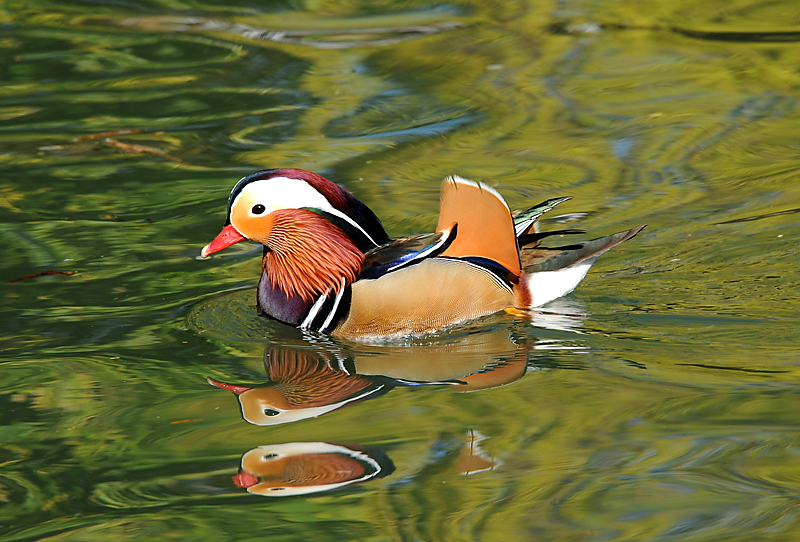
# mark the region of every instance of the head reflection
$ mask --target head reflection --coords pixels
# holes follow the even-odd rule
[[[387,476],[394,471],[394,466],[390,459],[380,450],[366,446],[320,442],[296,442],[258,447],[245,453],[242,458],[240,471],[233,479],[235,484],[251,493],[267,496],[294,496],[333,490],[349,485]]]
[[[265,349],[264,366],[270,382],[260,386],[250,387],[227,384],[208,377],[208,382],[216,387],[230,391],[237,395],[240,403],[242,415],[245,420],[256,425],[276,425],[319,416],[353,403],[384,393],[391,388],[391,384],[348,372],[335,366],[325,352],[300,348],[274,347]]]

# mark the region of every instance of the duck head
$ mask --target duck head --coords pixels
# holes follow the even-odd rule
[[[260,243],[264,246],[263,268],[271,288],[279,290],[290,299],[296,297],[308,302],[328,290],[338,291],[347,283],[355,281],[367,251],[389,241],[388,236],[376,216],[370,209],[341,187],[317,174],[299,169],[273,169],[256,172],[241,179],[234,187],[229,197],[226,222],[222,230],[212,242],[202,249],[201,255],[205,257],[246,239]]]

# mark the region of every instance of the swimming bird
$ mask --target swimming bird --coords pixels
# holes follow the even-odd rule
[[[435,233],[392,239],[374,213],[345,189],[315,173],[288,168],[258,171],[239,180],[228,198],[227,218],[221,233],[200,251],[202,258],[246,239],[263,244],[262,271],[257,290],[257,302],[260,313],[299,328],[357,340],[392,338],[425,334],[506,309],[528,310],[572,292],[599,255],[640,232],[643,226],[581,243],[544,249],[539,243],[551,235],[582,233],[572,229],[539,233],[536,220],[544,213],[570,197],[551,199],[522,212],[512,214],[502,196],[490,186],[455,176],[447,177],[442,185],[440,216]]]

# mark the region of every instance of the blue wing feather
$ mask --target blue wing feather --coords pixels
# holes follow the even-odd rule
[[[386,274],[441,254],[455,239],[457,232],[457,224],[440,232],[412,237],[394,239],[390,242],[366,253],[365,260],[358,278],[363,279],[376,279]]]

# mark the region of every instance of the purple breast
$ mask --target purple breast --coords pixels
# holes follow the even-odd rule
[[[258,286],[257,299],[259,309],[265,314],[285,323],[297,326],[305,319],[313,302],[304,301],[300,296],[289,296],[283,291],[272,286],[267,278],[266,273],[262,273]]]

